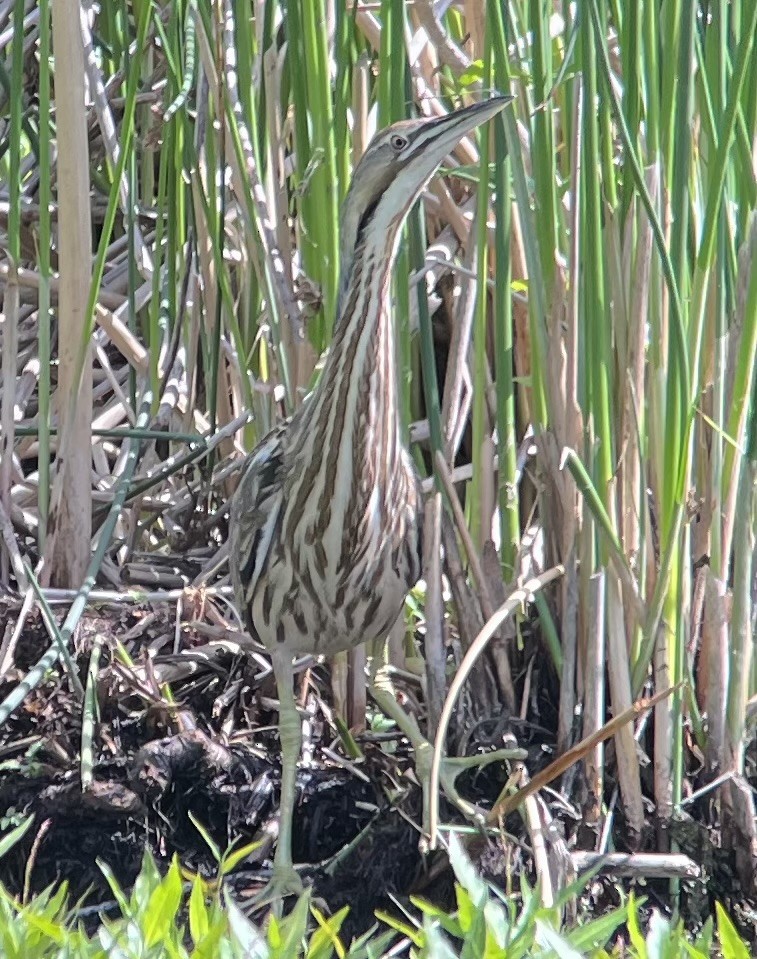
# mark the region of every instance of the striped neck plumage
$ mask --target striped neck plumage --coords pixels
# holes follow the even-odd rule
[[[380,217],[380,202],[372,213],[363,218],[354,236],[354,247],[342,250],[342,280],[340,287],[338,315],[328,356],[318,384],[314,407],[320,408],[320,420],[329,407],[325,419],[331,421],[335,417],[341,421],[342,442],[349,448],[356,463],[367,459],[385,463],[391,462],[399,451],[400,426],[394,333],[389,297],[392,267],[396,258],[400,223]]]

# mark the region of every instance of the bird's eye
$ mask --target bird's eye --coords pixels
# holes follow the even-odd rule
[[[390,142],[393,149],[397,152],[399,152],[405,148],[409,144],[407,138],[399,134],[394,134],[391,138]]]

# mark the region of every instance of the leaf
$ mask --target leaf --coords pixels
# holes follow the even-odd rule
[[[222,877],[232,872],[235,867],[261,845],[261,841],[257,840],[235,849],[229,849],[222,856],[220,864],[220,870]]]
[[[475,907],[470,897],[465,889],[456,884],[455,891],[457,910],[456,914],[462,931],[463,937],[467,936],[473,925],[476,913]]]
[[[484,63],[481,59],[472,61],[468,67],[458,76],[458,81],[462,86],[466,87],[483,81],[485,76],[484,69]]]
[[[131,900],[132,912],[137,915],[142,914],[147,908],[151,895],[161,881],[161,877],[150,852],[146,850],[143,857],[141,870],[137,877],[132,891]]]
[[[649,927],[646,938],[646,946],[649,959],[665,959],[670,941],[672,931],[670,922],[662,916],[658,909],[653,909],[649,923]]]
[[[723,959],[749,959],[749,953],[745,944],[740,937],[730,918],[720,903],[716,901],[716,910],[718,934],[723,955]]]
[[[24,821],[13,829],[8,833],[0,837],[0,858],[16,845],[29,829],[34,821],[34,815],[31,815]]]
[[[636,950],[639,959],[647,959],[647,947],[640,928],[638,920],[638,904],[632,893],[629,898],[627,927],[631,943]]]
[[[144,923],[144,934],[147,947],[151,948],[166,939],[170,939],[170,933],[176,930],[176,917],[182,898],[182,881],[177,859],[175,855],[165,877],[151,895],[145,912]]]
[[[511,939],[513,945],[521,940],[530,944],[533,940],[536,914],[539,910],[539,898],[524,879],[521,883],[521,894],[524,905],[515,923]]]
[[[233,941],[238,944],[245,959],[269,959],[271,954],[265,939],[259,929],[244,915],[230,895],[224,892],[224,903],[227,911],[229,923],[229,930]]]
[[[189,906],[188,910],[190,933],[195,946],[207,935],[209,925],[208,912],[205,899],[204,884],[198,874],[194,880],[189,900]]]
[[[684,942],[682,945],[686,952],[687,959],[710,959],[712,953],[709,951],[705,952],[688,943]]]
[[[389,952],[389,946],[396,941],[396,935],[393,930],[386,930],[377,936],[375,926],[353,943],[347,955],[347,959],[383,959]]]
[[[627,918],[627,908],[623,906],[615,909],[611,912],[585,923],[571,931],[568,937],[572,945],[581,952],[586,952],[604,945]]]
[[[98,859],[97,864],[107,881],[112,893],[118,904],[123,917],[128,917],[131,913],[131,907],[112,870],[108,864],[103,861]]]
[[[32,911],[24,910],[20,917],[30,927],[34,928],[48,939],[59,946],[63,946],[69,938],[65,926],[45,916],[37,915]]]
[[[378,919],[383,922],[391,928],[407,938],[419,948],[422,944],[422,939],[418,933],[418,930],[399,919],[382,910],[376,910],[375,914]]]
[[[451,935],[459,939],[463,939],[463,931],[456,915],[449,914],[440,907],[434,905],[419,897],[410,896],[410,902],[425,915],[437,920],[444,929]]]
[[[311,905],[311,913],[318,923],[318,927],[311,936],[307,952],[307,959],[330,959],[335,951],[339,959],[345,959],[346,952],[338,934],[342,924],[349,911],[349,906],[342,907],[334,916],[327,918],[315,907]]]
[[[459,959],[459,956],[449,943],[441,929],[427,917],[424,917],[423,930],[426,941],[426,951],[423,956],[429,956],[429,959]]]
[[[505,948],[509,937],[510,925],[505,909],[500,903],[492,899],[484,906],[484,915],[486,926],[486,944],[484,954],[485,959],[501,955]]]
[[[219,957],[231,955],[229,941],[229,925],[225,915],[219,912],[209,928],[207,933],[191,954],[191,959],[219,959]],[[223,950],[218,949],[222,941],[224,946]]]
[[[449,839],[449,858],[457,880],[462,888],[468,893],[473,904],[478,908],[482,908],[488,897],[488,888],[485,882],[480,878],[465,851],[459,838],[455,833],[451,833]]]
[[[538,943],[546,947],[553,952],[558,959],[582,959],[582,954],[573,949],[568,941],[557,932],[552,926],[537,918],[535,921],[535,938]]]
[[[189,818],[204,840],[214,858],[217,863],[221,863],[222,857],[219,847],[214,841],[205,827],[199,821],[192,812],[188,813]]]
[[[307,889],[298,899],[292,911],[281,923],[281,941],[280,950],[275,954],[284,959],[291,959],[300,954],[299,946],[307,934],[308,920],[310,912],[310,893]]]

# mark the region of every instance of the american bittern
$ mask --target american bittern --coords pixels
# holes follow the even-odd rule
[[[402,442],[389,285],[402,225],[426,183],[461,138],[502,110],[511,98],[499,96],[438,118],[401,121],[378,133],[360,160],[343,206],[341,222],[341,269],[336,322],[329,354],[314,392],[292,418],[269,433],[251,455],[233,503],[230,518],[230,566],[237,599],[251,633],[270,650],[280,699],[279,728],[282,752],[280,827],[269,896],[294,892],[302,888],[291,858],[291,830],[296,791],[296,770],[301,744],[301,726],[293,696],[293,654],[331,654],[385,636],[401,611],[407,593],[421,573],[421,491],[415,467]]]

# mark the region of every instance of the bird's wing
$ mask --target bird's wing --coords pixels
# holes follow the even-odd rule
[[[275,427],[251,453],[232,503],[230,515],[230,572],[240,610],[247,616],[256,586],[267,563],[274,533],[280,520],[283,497],[285,439],[288,422]]]

